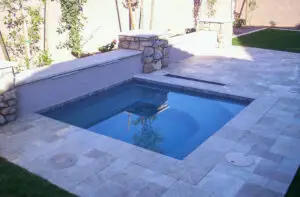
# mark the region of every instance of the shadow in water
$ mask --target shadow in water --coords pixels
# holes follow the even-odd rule
[[[138,101],[126,110],[130,115],[133,114],[139,118],[132,120],[132,125],[133,124],[136,130],[133,137],[133,144],[153,151],[161,153],[163,152],[160,146],[163,141],[163,138],[157,129],[153,124],[156,119],[157,121],[157,115],[161,112],[168,108],[167,99],[168,101],[168,91],[162,90],[147,90],[149,91],[144,90],[143,94],[143,98],[142,102]]]
[[[157,118],[155,115],[148,117],[140,117],[137,119],[133,121],[133,125],[141,127],[138,131],[134,133],[133,140],[133,144],[143,148],[151,150],[160,153],[162,153],[162,149],[161,149],[160,145],[163,141],[163,138],[156,129],[155,127],[154,129],[153,123],[156,119]]]

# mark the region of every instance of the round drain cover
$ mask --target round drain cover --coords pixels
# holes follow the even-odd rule
[[[252,165],[254,162],[253,158],[249,156],[244,155],[246,154],[235,152],[229,152],[231,153],[227,153],[225,157],[227,162],[228,162],[234,165],[244,167]]]
[[[75,165],[77,161],[77,156],[74,154],[65,153],[61,153],[56,155],[55,155],[50,159],[50,163],[53,167],[57,169],[61,169],[68,168]]]

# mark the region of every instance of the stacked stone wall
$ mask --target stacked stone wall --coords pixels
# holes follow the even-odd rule
[[[143,51],[142,60],[144,73],[150,73],[154,71],[159,70],[168,66],[169,60],[169,46],[167,38],[162,36],[148,35],[142,35],[136,34],[138,35],[120,35],[119,38],[119,43],[118,48],[123,49],[127,49]]]
[[[0,125],[3,125],[16,119],[17,115],[17,97],[14,82],[14,74],[13,70],[11,66],[1,66],[0,69]]]

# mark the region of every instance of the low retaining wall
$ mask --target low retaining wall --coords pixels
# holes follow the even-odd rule
[[[143,73],[150,73],[159,70],[168,66],[169,62],[169,45],[167,40],[168,36],[165,34],[159,34],[153,33],[145,34],[138,32],[133,31],[125,34],[119,35],[119,43],[118,47],[121,49],[129,49],[143,51],[142,61],[143,63]]]
[[[123,50],[117,50],[112,52],[107,53],[58,64],[35,71],[29,71],[29,73],[22,73],[17,75],[16,78],[17,89],[19,98],[18,109],[19,115],[22,115],[46,109],[76,98],[87,95],[96,91],[122,82],[132,78],[134,74],[142,73],[141,52],[137,51]]]
[[[12,66],[7,63],[3,62],[0,62],[0,125],[2,125],[12,121],[16,119],[17,117],[17,106],[16,108],[17,102],[17,98],[14,81],[14,75]]]

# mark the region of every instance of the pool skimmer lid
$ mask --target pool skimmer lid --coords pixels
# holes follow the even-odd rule
[[[57,169],[62,169],[71,167],[75,165],[77,161],[77,156],[74,154],[64,153],[60,153],[56,155],[55,155],[50,159],[50,163],[52,166],[53,167]]]
[[[234,152],[230,152],[225,155],[226,161],[236,166],[245,167],[252,165],[254,162],[253,158],[242,153]]]

